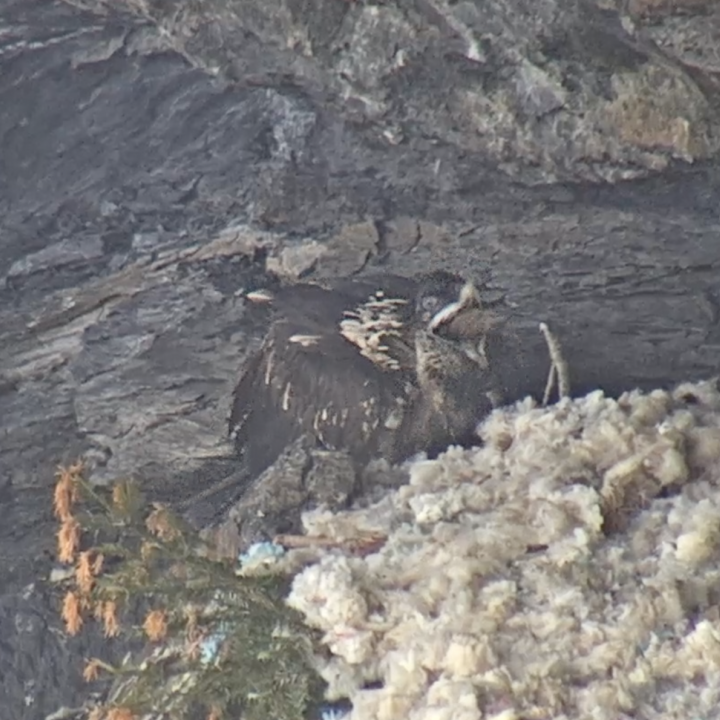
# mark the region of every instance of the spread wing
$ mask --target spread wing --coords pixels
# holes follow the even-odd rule
[[[343,336],[338,326],[296,313],[273,322],[262,346],[249,360],[235,389],[229,429],[237,449],[244,457],[251,473],[256,474],[272,464],[288,443],[304,435],[315,437],[319,444],[330,449],[345,449],[358,460],[370,459],[401,424],[406,394],[405,374],[396,370],[384,370],[360,353],[357,346]]]

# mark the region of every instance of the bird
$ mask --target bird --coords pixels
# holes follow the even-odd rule
[[[423,451],[433,456],[453,444],[477,444],[476,424],[502,401],[502,393],[489,361],[487,340],[497,330],[497,318],[484,307],[474,283],[446,270],[436,270],[412,277],[384,274],[289,284],[245,293],[249,306],[270,308],[267,331],[259,348],[245,362],[233,392],[229,428],[230,437],[253,477],[269,467],[290,443],[306,435],[320,448],[345,451],[360,465],[381,457],[393,465]]]

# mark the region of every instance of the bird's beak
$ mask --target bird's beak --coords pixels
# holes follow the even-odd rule
[[[459,315],[470,308],[481,309],[482,306],[479,294],[474,284],[470,282],[466,282],[461,289],[457,301],[447,304],[430,319],[428,326],[428,330],[432,332],[436,332],[438,328],[451,322]]]

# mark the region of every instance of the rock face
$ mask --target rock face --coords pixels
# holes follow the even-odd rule
[[[288,1],[262,5],[252,0],[231,3],[203,0],[191,6],[146,2],[142,14],[162,29],[165,45],[183,54],[192,64],[217,77],[248,86],[293,86],[308,91],[348,121],[365,126],[369,138],[386,147],[433,143],[451,147],[464,156],[488,161],[527,184],[564,180],[617,180],[644,176],[665,168],[672,159],[696,160],[713,156],[719,148],[717,60],[712,30],[718,11],[711,2],[675,3],[634,2],[621,14],[624,4],[586,0],[500,0],[451,3],[446,1],[374,3],[333,0]],[[292,111],[275,102],[276,111],[292,113],[292,127],[273,134],[275,154],[287,156],[295,138],[318,130],[313,113]],[[447,169],[440,173],[444,183],[464,182]],[[692,20],[676,18],[673,11],[696,13]],[[297,174],[291,170],[285,179],[297,186]],[[138,4],[125,0],[131,12]]]
[[[2,73],[0,80],[0,224],[0,560],[2,564],[0,682],[7,720],[43,718],[60,706],[78,704],[89,688],[80,682],[81,658],[95,652],[86,638],[70,642],[55,633],[57,600],[46,586],[53,549],[49,502],[54,466],[85,453],[98,483],[134,473],[159,497],[183,499],[237,471],[224,438],[230,391],[242,359],[263,331],[245,313],[238,291],[267,282],[266,269],[297,276],[349,274],[372,268],[411,274],[437,265],[474,276],[507,310],[530,359],[544,347],[537,323],[545,320],[564,341],[576,391],[665,385],[715,374],[720,343],[718,273],[718,71],[713,34],[720,32],[720,14],[714,3],[632,2],[621,16],[611,3],[505,0],[493,2],[263,2],[129,3],[14,0],[0,10]],[[536,390],[545,380],[544,368],[516,377],[518,394]]]

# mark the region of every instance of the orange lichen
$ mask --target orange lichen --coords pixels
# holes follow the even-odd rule
[[[92,572],[94,576],[100,575],[102,571],[104,562],[104,555],[101,553],[97,553],[97,554],[92,565]]]
[[[65,622],[66,632],[71,635],[76,635],[82,626],[83,622],[81,612],[80,600],[75,592],[70,591],[65,595],[61,615],[64,622]]]
[[[105,720],[135,720],[135,715],[130,709],[119,707],[121,708],[112,708],[108,709],[105,716]]]
[[[102,608],[102,619],[104,627],[104,633],[106,637],[115,637],[120,633],[120,628],[117,616],[117,603],[114,601],[104,601]]]
[[[69,519],[71,515],[73,484],[72,479],[67,475],[63,473],[55,486],[53,502],[54,513],[56,517],[62,521]]]
[[[127,482],[121,481],[123,482],[117,482],[113,485],[112,492],[112,502],[114,507],[118,510],[125,512],[130,507],[129,487]]]
[[[146,636],[152,641],[158,641],[164,638],[167,633],[167,620],[165,612],[161,610],[152,610],[146,617],[143,626]]]
[[[55,487],[53,504],[56,517],[62,521],[66,520],[70,517],[72,505],[77,502],[78,496],[78,483],[84,466],[81,460],[69,466],[58,466],[56,473],[58,480]]]
[[[79,545],[80,537],[80,525],[71,515],[63,521],[57,534],[58,556],[58,561],[68,563],[73,561]]]
[[[94,584],[94,565],[91,561],[91,551],[84,551],[79,554],[75,571],[75,577],[78,588],[84,596],[90,593]]]
[[[83,671],[83,679],[87,682],[91,682],[95,680],[99,677],[99,672],[101,668],[101,663],[95,657],[87,662]]]
[[[166,508],[159,504],[155,504],[154,509],[146,519],[146,526],[148,531],[165,541],[174,541],[180,534],[177,528],[173,526],[170,514]]]

